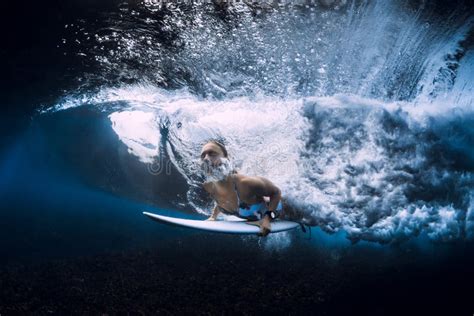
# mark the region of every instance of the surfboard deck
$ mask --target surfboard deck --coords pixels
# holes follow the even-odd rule
[[[246,220],[242,220],[224,221],[220,220],[212,221],[198,220],[194,220],[171,217],[156,214],[148,212],[144,212],[142,213],[153,220],[163,223],[208,231],[233,234],[258,234],[261,229],[257,226],[249,224]],[[300,225],[295,222],[283,220],[276,220],[271,222],[271,233],[275,233],[290,230],[298,227]]]

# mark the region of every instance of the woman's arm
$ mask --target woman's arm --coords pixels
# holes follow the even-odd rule
[[[253,177],[255,178],[250,178],[246,180],[247,184],[250,188],[253,193],[258,196],[269,197],[268,208],[269,210],[274,211],[276,210],[281,199],[281,190],[274,184],[269,180],[263,177]]]
[[[247,184],[255,195],[265,197],[269,197],[268,208],[269,211],[276,211],[278,204],[281,199],[281,193],[280,189],[269,180],[263,177],[255,177],[246,179]],[[271,219],[267,214],[260,222],[260,236],[264,236],[268,235],[271,231]]]
[[[215,205],[211,213],[211,216],[207,219],[206,220],[212,221],[216,220],[217,217],[220,212],[219,208],[218,207],[217,201],[215,201]],[[205,183],[203,186],[206,191],[212,196],[213,187],[212,186],[210,183]]]
[[[205,220],[211,221],[215,221],[217,217],[220,212],[219,208],[218,207],[217,203],[216,203],[212,211],[212,212],[211,216],[207,219]]]

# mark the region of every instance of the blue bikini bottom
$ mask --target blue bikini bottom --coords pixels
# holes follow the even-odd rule
[[[226,210],[221,207],[219,207],[223,212],[229,215],[232,215],[249,220],[258,220],[262,219],[266,211],[268,211],[267,205],[264,201],[259,203],[249,205],[245,208],[239,207],[238,214],[235,212],[230,212]],[[282,203],[280,200],[279,202],[276,209],[277,213],[281,213],[283,209]]]

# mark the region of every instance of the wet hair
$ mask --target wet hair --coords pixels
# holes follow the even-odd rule
[[[224,157],[228,158],[228,152],[223,143],[217,140],[213,139],[206,141],[205,144],[210,143],[212,143],[216,145],[223,151]]]

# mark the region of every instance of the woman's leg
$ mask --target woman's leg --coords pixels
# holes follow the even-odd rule
[[[283,208],[283,210],[280,215],[280,218],[285,220],[294,221],[307,224],[311,226],[316,226],[317,224],[315,220],[306,214],[302,211],[291,205],[285,197],[282,197],[281,200]]]

